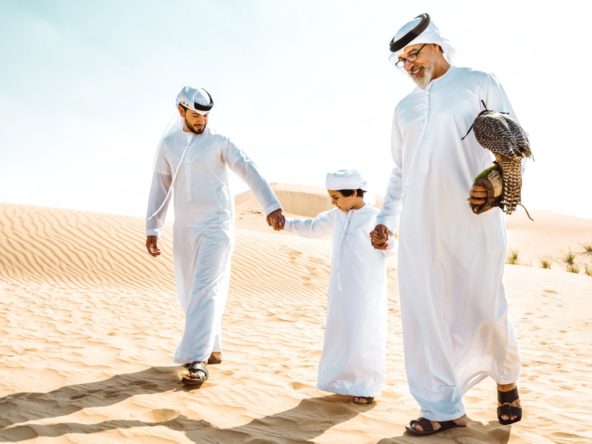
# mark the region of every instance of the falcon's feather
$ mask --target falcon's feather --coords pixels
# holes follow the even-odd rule
[[[480,145],[493,153],[502,170],[503,190],[503,206],[505,214],[511,214],[521,202],[522,166],[522,158],[531,156],[531,150],[527,135],[518,123],[506,114],[486,109],[479,114],[473,123],[472,128]]]

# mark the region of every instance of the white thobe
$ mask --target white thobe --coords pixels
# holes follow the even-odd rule
[[[284,230],[308,237],[317,237],[332,233],[333,254],[328,296],[326,326],[323,348],[318,370],[317,387],[322,390],[345,395],[360,396],[378,396],[383,382],[387,327],[386,254],[371,247],[368,233],[374,228],[378,212],[376,208],[366,205],[360,209],[345,213],[337,208],[321,213],[314,219],[287,219]]]
[[[279,208],[280,204],[270,187],[261,175],[252,161],[226,137],[207,129],[201,134],[186,133],[180,129],[172,130],[163,140],[158,149],[148,206],[148,216],[152,215],[163,203],[174,179],[173,189],[175,218],[173,230],[173,251],[177,290],[180,303],[185,312],[185,326],[183,336],[174,356],[175,362],[184,363],[207,360],[212,351],[221,351],[221,322],[229,286],[230,264],[234,238],[234,203],[229,188],[227,172],[229,168],[246,182],[267,214]],[[162,229],[168,205],[168,201],[152,219],[147,220],[147,235],[156,235]]]
[[[516,382],[519,374],[518,348],[509,316],[502,278],[507,244],[503,215],[498,208],[479,215],[473,214],[466,200],[475,176],[492,163],[492,155],[478,144],[472,132],[465,140],[461,140],[482,108],[481,99],[492,110],[514,113],[502,87],[492,75],[464,68],[451,67],[444,75],[430,82],[425,90],[416,89],[402,100],[395,109],[392,133],[392,150],[394,165],[378,222],[399,231],[398,269],[406,367],[410,391],[421,406],[420,415],[431,420],[448,420],[457,418],[465,414],[461,398],[468,389],[488,375],[501,384]]]

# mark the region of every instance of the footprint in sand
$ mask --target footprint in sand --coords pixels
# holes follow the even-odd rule
[[[172,409],[152,409],[147,412],[142,416],[144,416],[143,420],[146,422],[164,422],[169,421],[176,418],[180,416],[180,412],[176,410]]]
[[[292,388],[296,390],[300,390],[312,387],[309,385],[298,382],[291,382],[290,384]]]
[[[318,270],[317,266],[307,265],[305,267],[309,274],[310,274],[314,276],[318,275]]]
[[[294,261],[301,257],[302,256],[302,252],[297,250],[291,249],[290,249],[288,254],[289,254],[290,261]]]

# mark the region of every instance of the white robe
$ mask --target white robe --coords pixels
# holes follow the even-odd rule
[[[332,232],[333,253],[328,298],[326,326],[323,349],[318,370],[317,387],[322,390],[345,395],[378,397],[383,381],[387,328],[386,253],[373,249],[370,244],[369,233],[374,228],[378,209],[366,205],[360,209],[345,213],[337,208],[321,213],[315,219],[287,219],[284,230],[308,237],[319,237]]]
[[[280,204],[270,187],[258,171],[254,163],[227,138],[207,128],[202,134],[187,133],[178,128],[171,131],[163,140],[158,149],[148,206],[148,218],[160,207],[166,196],[178,166],[182,159],[173,187],[175,221],[173,229],[173,252],[178,298],[185,312],[185,326],[183,336],[174,356],[175,362],[184,363],[207,360],[212,351],[221,351],[221,321],[228,291],[230,272],[230,262],[234,238],[234,205],[228,182],[227,166],[246,182],[267,214],[279,208]],[[156,235],[162,229],[168,205],[168,200],[153,219],[146,220],[147,235]]]
[[[502,279],[507,242],[502,212],[498,208],[479,215],[473,214],[466,200],[475,176],[492,163],[492,155],[478,144],[472,132],[465,140],[461,140],[482,108],[480,100],[484,100],[489,109],[514,114],[503,88],[492,75],[464,68],[451,67],[443,76],[430,82],[425,90],[417,88],[400,102],[395,110],[392,133],[392,150],[394,165],[378,222],[399,231],[399,247],[398,268],[406,367],[410,391],[421,406],[420,415],[431,420],[450,420],[465,414],[461,398],[468,389],[488,375],[501,384],[515,382],[519,375],[518,347],[509,317]]]

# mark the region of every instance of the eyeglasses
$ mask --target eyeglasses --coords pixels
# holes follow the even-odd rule
[[[395,67],[403,69],[406,63],[409,62],[415,62],[417,59],[421,50],[428,44],[426,43],[425,43],[416,51],[412,53],[406,58],[400,57],[395,63]]]

